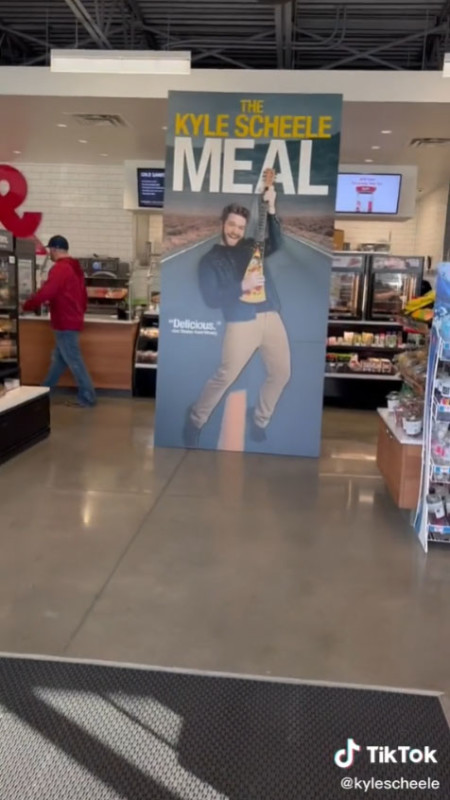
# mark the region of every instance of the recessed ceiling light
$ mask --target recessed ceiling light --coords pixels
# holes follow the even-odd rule
[[[365,163],[373,163],[373,159],[365,159]]]
[[[106,157],[109,155],[106,153],[101,153],[100,156],[102,157]]]
[[[167,131],[168,127],[169,126],[162,126],[162,130],[165,131]]]
[[[16,155],[22,154],[21,153],[21,151],[17,150],[15,150],[12,152]]]
[[[63,123],[59,123],[58,122],[57,127],[62,128],[67,128],[67,124]]]
[[[375,150],[379,150],[382,148],[378,145],[375,145],[370,149]]]
[[[392,134],[392,130],[391,130],[385,129],[387,130],[383,130],[380,132],[384,135],[388,135]]]
[[[88,143],[87,142],[87,140],[83,139],[79,139],[78,142],[84,144]]]

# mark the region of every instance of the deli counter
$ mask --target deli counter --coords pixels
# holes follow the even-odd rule
[[[91,257],[79,260],[85,276],[88,298],[88,307],[80,340],[84,360],[96,389],[131,391],[133,383],[134,354],[138,320],[134,319],[130,266],[116,258]],[[22,382],[28,385],[40,385],[47,374],[54,345],[54,339],[48,315],[43,308],[43,314],[22,314],[19,318],[19,345]],[[60,387],[72,387],[76,385],[68,369],[59,382]],[[35,287],[29,286],[20,299],[24,300]]]
[[[88,314],[85,318],[84,328],[80,337],[81,346],[84,360],[96,389],[131,391],[133,379],[133,366],[135,342],[138,324],[138,320],[122,320],[102,314],[98,316]],[[48,315],[38,316],[27,314],[19,316],[19,342],[21,373],[22,382],[26,385],[38,385],[42,383],[48,370],[54,343],[54,339]],[[73,387],[75,383],[70,373],[66,370],[59,383],[60,387]]]

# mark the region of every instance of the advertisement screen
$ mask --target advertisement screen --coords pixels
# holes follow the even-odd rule
[[[342,100],[340,95],[313,95],[170,92],[166,156],[166,178],[155,440],[157,446],[318,457],[320,441],[336,185],[338,167]]]
[[[165,170],[158,168],[139,168],[137,172],[138,174],[138,203],[140,208],[162,208],[164,201],[164,192]]]
[[[369,174],[341,173],[338,177],[336,208],[336,213],[357,214],[373,214],[396,215],[398,211],[402,176],[398,174]]]

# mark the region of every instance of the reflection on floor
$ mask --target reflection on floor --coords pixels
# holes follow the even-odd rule
[[[376,417],[370,412],[326,411],[322,456],[319,461],[202,452],[152,450],[153,407],[146,401],[107,399],[91,412],[56,405],[53,409],[53,432],[50,439],[0,468],[1,514],[0,651],[55,654],[171,666],[394,686],[450,690],[448,615],[450,602],[449,551],[435,548],[425,558],[405,519],[392,504],[375,465]]]

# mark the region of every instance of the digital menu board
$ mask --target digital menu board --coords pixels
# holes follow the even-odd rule
[[[153,208],[158,209],[163,208],[164,200],[164,193],[165,171],[163,168],[138,168],[137,172],[138,182],[138,204],[140,208]]]

